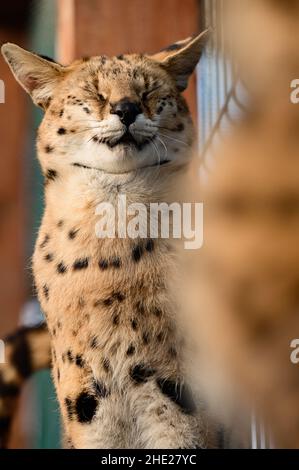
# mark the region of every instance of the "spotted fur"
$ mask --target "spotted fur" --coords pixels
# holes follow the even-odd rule
[[[67,437],[75,448],[111,448],[120,447],[186,448],[206,445],[202,419],[198,417],[195,408],[186,408],[176,390],[183,389],[185,378],[178,331],[175,321],[176,306],[168,282],[176,267],[176,257],[164,239],[98,239],[94,233],[97,221],[96,208],[100,202],[109,202],[116,206],[118,194],[126,194],[128,202],[144,203],[173,200],[172,191],[183,175],[190,159],[193,140],[193,128],[190,115],[182,94],[201,54],[204,34],[154,56],[134,54],[109,58],[100,56],[77,61],[66,68],[9,44],[2,46],[3,54],[17,79],[37,104],[46,111],[38,133],[37,145],[39,160],[46,179],[45,194],[45,210],[33,259],[33,268],[40,304],[47,315],[52,347],[53,375]],[[135,114],[128,123],[122,118],[119,110],[124,102]]]

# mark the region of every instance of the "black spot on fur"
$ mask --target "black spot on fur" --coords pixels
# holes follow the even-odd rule
[[[162,332],[160,332],[157,336],[157,340],[159,343],[162,342],[162,341],[164,337],[164,333]]]
[[[178,132],[180,132],[184,130],[184,125],[185,124],[182,123],[178,124],[178,125],[175,130]]]
[[[141,244],[139,244],[135,246],[132,251],[132,257],[135,262],[139,262],[142,256],[143,252],[143,248]]]
[[[162,310],[160,308],[156,307],[153,309],[153,313],[157,318],[161,318],[162,314]]]
[[[52,146],[48,145],[45,146],[45,151],[46,153],[50,153],[53,152],[54,148]]]
[[[117,292],[113,294],[113,298],[117,300],[119,302],[123,302],[123,301],[125,298],[124,294],[121,293],[121,292]]]
[[[60,371],[61,370],[57,369],[57,380],[59,383],[60,379]]]
[[[163,110],[163,107],[161,106],[159,106],[157,110],[157,114],[161,114]]]
[[[110,370],[110,362],[108,358],[104,358],[102,362],[104,370],[108,373]]]
[[[108,261],[103,259],[101,259],[98,264],[99,264],[99,268],[102,270],[106,270],[108,267]]]
[[[44,285],[43,286],[43,293],[45,297],[46,300],[49,300],[49,288],[46,284]]]
[[[118,257],[114,257],[113,259],[112,257],[111,264],[112,266],[117,269],[120,268],[122,263],[121,264],[121,259]]]
[[[145,247],[146,251],[151,252],[154,250],[154,241],[152,239],[148,239],[150,240],[147,240]]]
[[[98,347],[97,338],[98,337],[93,337],[90,342],[90,346],[92,349],[96,349]]]
[[[144,315],[145,311],[145,308],[142,302],[140,301],[138,301],[135,305],[135,307],[139,314]]]
[[[120,60],[124,60],[124,58],[123,54],[121,54],[117,56],[117,59]]]
[[[72,240],[75,238],[79,230],[80,229],[73,229],[69,231],[68,234],[68,238]]]
[[[112,305],[114,299],[112,298],[114,297],[110,297],[108,298],[104,300],[103,299],[103,304],[104,306],[108,306]]]
[[[49,262],[53,261],[54,257],[52,253],[49,253],[45,255],[44,258],[45,261]]]
[[[57,224],[57,227],[60,228],[64,225],[64,221],[63,220],[59,220]]]
[[[66,406],[67,414],[69,419],[72,420],[74,412],[72,400],[70,398],[66,397],[64,400],[65,406]]]
[[[57,272],[60,274],[64,274],[67,270],[67,268],[63,262],[60,262],[57,266]]]
[[[66,134],[66,129],[62,127],[57,130],[57,134],[62,135]]]
[[[86,392],[82,392],[77,398],[75,404],[75,409],[78,421],[81,423],[90,423],[92,420],[96,412],[98,404],[98,401],[94,395],[90,395],[90,394]]]
[[[62,117],[64,113],[64,111],[62,108],[59,113],[59,117]]]
[[[150,340],[150,336],[149,333],[145,332],[144,332],[142,336],[142,340],[144,345],[148,345]]]
[[[169,353],[171,357],[176,358],[177,356],[177,352],[175,348],[174,347],[170,347],[169,352]]]
[[[89,261],[88,258],[81,258],[83,259],[79,259],[74,262],[73,267],[74,270],[79,270],[86,269],[88,266]]]
[[[50,236],[47,234],[46,234],[43,240],[40,245],[40,248],[44,248],[48,243],[50,239]]]
[[[69,349],[66,354],[68,359],[70,363],[73,363],[74,361],[74,357],[71,351]]]
[[[119,316],[120,315],[116,314],[113,316],[112,323],[113,321],[113,325],[118,326],[119,324]]]
[[[103,383],[99,381],[94,381],[94,388],[97,395],[98,396],[101,398],[105,398],[110,395],[110,393],[109,391]]]
[[[87,114],[90,114],[90,109],[86,107],[83,107],[83,111]]]
[[[187,414],[193,414],[196,410],[196,406],[193,399],[189,388],[185,385],[181,385],[174,382],[175,381],[161,379],[157,379],[157,384],[163,394],[169,398],[180,407],[183,412]]]
[[[131,322],[131,326],[134,331],[136,331],[138,327],[138,324],[136,319],[132,319]]]
[[[57,178],[58,174],[56,170],[50,169],[49,168],[46,172],[46,180],[49,181],[53,181]]]
[[[155,372],[155,370],[146,366],[143,364],[139,364],[134,366],[130,369],[130,375],[132,379],[136,384],[140,384],[146,382],[149,378],[153,376]]]
[[[20,331],[15,340],[14,343],[11,356],[11,362],[17,371],[20,376],[25,379],[31,375],[32,371],[32,364],[31,353],[24,331],[20,330]]]
[[[77,354],[75,358],[75,363],[78,367],[83,368],[85,364],[85,362],[83,358],[82,359],[82,355],[78,354]]]
[[[126,352],[126,355],[129,356],[130,356],[134,355],[135,351],[135,348],[133,344],[131,344],[128,348]]]

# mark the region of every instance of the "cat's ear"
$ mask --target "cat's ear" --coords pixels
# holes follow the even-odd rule
[[[159,62],[175,80],[178,88],[181,91],[185,90],[188,84],[188,80],[195,68],[201,56],[204,47],[210,34],[210,30],[206,30],[195,37],[185,39],[174,44],[154,55],[150,57]]]
[[[16,79],[27,92],[31,95],[33,102],[44,109],[47,107],[54,93],[55,87],[64,75],[64,67],[52,61],[25,50],[15,44],[7,43],[1,47],[1,51],[13,74]]]

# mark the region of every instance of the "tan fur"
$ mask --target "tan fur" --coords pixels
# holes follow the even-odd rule
[[[116,58],[94,57],[86,61],[77,61],[68,67],[47,63],[48,71],[36,56],[24,56],[21,50],[12,45],[3,45],[3,52],[16,77],[46,111],[38,133],[37,150],[42,169],[46,179],[45,194],[45,210],[33,259],[33,267],[40,303],[46,316],[52,343],[53,374],[67,438],[75,448],[158,447],[163,448],[206,446],[202,419],[184,411],[158,388],[157,382],[168,380],[181,387],[185,380],[181,352],[181,339],[175,323],[176,309],[169,284],[177,265],[177,258],[168,240],[97,239],[94,230],[99,217],[94,212],[101,201],[116,205],[118,194],[126,194],[128,202],[143,203],[174,200],[175,189],[183,175],[190,156],[193,139],[192,121],[181,93],[199,58],[202,45],[202,36],[183,42],[182,53],[177,51],[158,57],[131,55]],[[123,98],[139,104],[143,111],[129,128],[140,147],[124,145],[108,146],[107,141],[113,145],[124,131],[118,117],[110,109]],[[139,383],[131,377],[134,366],[145,366],[149,375]],[[74,266],[79,259],[89,264],[77,270]],[[164,167],[156,164],[165,159],[169,161]],[[136,250],[141,252],[140,259],[136,259]],[[103,260],[108,266],[99,266]]]

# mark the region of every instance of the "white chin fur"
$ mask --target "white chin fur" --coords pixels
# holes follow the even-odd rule
[[[133,146],[124,144],[118,145],[112,148],[111,148],[105,144],[90,142],[84,152],[79,151],[72,155],[72,162],[84,165],[110,173],[119,173],[117,174],[128,172],[158,163],[159,157],[162,162],[165,151],[156,142],[157,152],[151,143],[147,144],[140,150]]]

